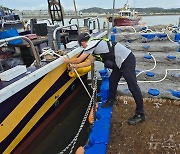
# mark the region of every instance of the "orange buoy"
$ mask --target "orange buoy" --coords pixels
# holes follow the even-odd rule
[[[84,147],[80,146],[82,147],[80,147],[76,150],[75,154],[84,154],[85,152]]]
[[[89,114],[88,119],[89,123],[92,124],[93,124],[94,120],[94,115],[93,111],[94,113],[93,107],[92,107]],[[98,106],[97,102],[96,105],[95,109],[97,113]]]

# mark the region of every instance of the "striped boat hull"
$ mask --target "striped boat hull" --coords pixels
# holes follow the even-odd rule
[[[24,140],[31,136],[32,133],[54,112],[66,104],[64,104],[68,98],[72,96],[79,84],[79,80],[75,78],[70,78],[68,75],[65,64],[63,64],[58,67],[39,79],[23,89],[0,104],[0,153],[10,153],[14,151],[18,146],[24,142]],[[58,103],[58,107],[54,105]],[[83,78],[86,79],[86,76]]]

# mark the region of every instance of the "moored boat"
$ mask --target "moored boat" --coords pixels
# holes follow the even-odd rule
[[[129,8],[128,1],[127,2],[124,6],[125,7],[121,8],[117,15],[114,16],[114,26],[131,26],[138,25],[141,18],[137,16],[139,15],[138,14],[134,9],[133,11]],[[113,17],[108,17],[109,21],[112,21],[113,19]]]
[[[53,117],[55,113],[61,112],[70,102],[78,90],[81,85],[79,79],[75,77],[70,77],[68,74],[68,69],[67,64],[64,63],[64,57],[72,58],[76,57],[81,53],[83,49],[78,46],[77,42],[71,42],[71,32],[73,32],[73,39],[78,36],[79,28],[76,24],[72,25],[62,26],[57,26],[52,34],[51,43],[55,50],[49,48],[45,48],[41,54],[36,50],[33,43],[30,39],[25,36],[16,36],[14,37],[1,39],[0,42],[1,46],[13,40],[17,40],[21,39],[27,42],[31,48],[32,55],[35,61],[28,67],[24,65],[14,67],[3,71],[0,75],[0,133],[0,153],[22,152],[21,150],[19,151],[18,149],[22,144],[27,143],[26,146],[42,131],[44,127],[46,127]],[[62,31],[66,36],[68,42],[63,42],[64,44],[60,46],[57,38]],[[98,31],[91,36],[95,38],[100,38],[107,34],[107,31]],[[82,80],[85,82],[87,78],[87,73],[83,73]],[[63,45],[67,50],[59,50]],[[72,30],[72,26],[78,27],[76,30]]]
[[[10,10],[3,11],[5,10],[1,9],[0,10],[0,28],[1,32],[3,30],[7,30],[13,28],[15,28],[19,31],[23,31],[24,29],[24,24],[22,20],[21,22],[20,16],[14,13]]]

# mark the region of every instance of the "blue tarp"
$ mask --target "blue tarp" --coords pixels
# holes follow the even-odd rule
[[[9,38],[16,36],[19,36],[18,32],[15,28],[13,29],[7,30],[0,32],[0,39],[4,39]],[[19,44],[23,42],[22,39],[16,39],[18,40],[9,41],[8,44],[10,45],[14,45]]]

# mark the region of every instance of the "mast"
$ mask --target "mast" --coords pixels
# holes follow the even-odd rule
[[[133,18],[135,15],[135,0],[134,1],[134,5],[133,14]]]
[[[112,27],[114,27],[114,19],[115,7],[115,0],[113,0],[113,10],[112,23]]]
[[[79,24],[78,15],[77,11],[76,4],[75,0],[73,0],[75,12],[76,14],[77,23],[78,29],[78,35],[80,33],[79,30]]]

